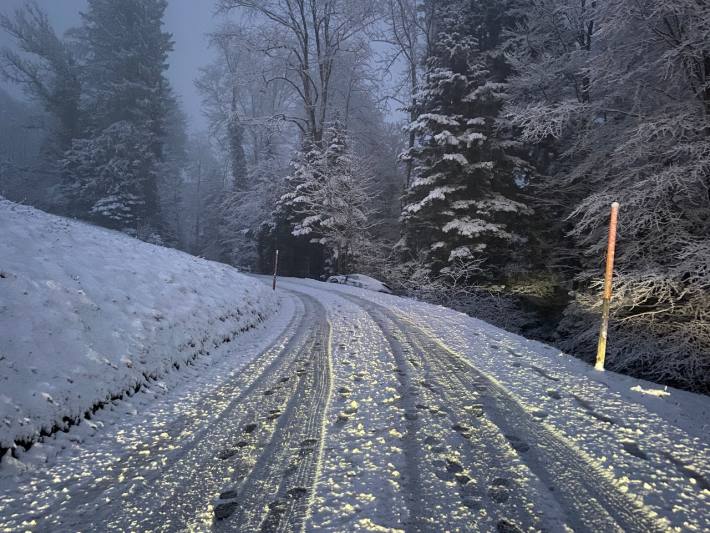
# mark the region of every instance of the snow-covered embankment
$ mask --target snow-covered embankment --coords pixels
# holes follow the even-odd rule
[[[180,367],[259,324],[277,310],[277,300],[267,286],[238,273],[235,269],[162,247],[147,244],[118,233],[50,215],[0,199],[0,453],[18,443],[27,444],[45,434],[63,428],[111,400],[132,393],[150,381]]]

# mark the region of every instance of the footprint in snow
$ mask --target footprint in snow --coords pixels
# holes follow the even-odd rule
[[[263,532],[267,532],[278,531],[281,520],[287,509],[287,505],[285,501],[281,500],[276,500],[269,503],[268,506],[269,511],[262,525],[261,530]]]
[[[218,458],[222,460],[226,460],[231,458],[239,453],[239,449],[229,448],[231,449],[226,449],[219,452],[218,457]]]
[[[469,482],[463,483],[459,490],[461,498],[466,498],[464,499],[472,498],[480,496],[480,492],[474,480],[469,479]]]
[[[313,447],[317,444],[318,440],[313,438],[309,438],[304,440],[301,442],[301,447]]]
[[[593,417],[604,422],[609,423],[613,425],[616,424],[616,420],[603,414],[596,411],[593,406],[590,402],[576,395],[573,395],[575,401],[589,413]]]
[[[471,477],[466,474],[462,473],[458,473],[454,475],[456,482],[463,486],[467,485],[471,480]]]
[[[231,500],[237,498],[238,494],[237,490],[231,489],[220,493],[219,498],[221,500]]]
[[[693,467],[678,459],[669,452],[662,452],[662,455],[668,459],[686,478],[694,480],[697,489],[710,491],[710,481],[704,477]]]
[[[504,503],[508,501],[509,497],[509,489],[511,485],[511,481],[506,478],[499,477],[494,479],[489,485],[488,494],[493,501],[497,503]]]
[[[238,505],[237,502],[232,501],[224,503],[221,503],[215,506],[214,511],[215,519],[219,521],[219,520],[223,520],[231,516],[236,510]]]
[[[624,450],[628,453],[638,458],[645,460],[650,460],[647,454],[639,448],[639,444],[634,441],[628,440],[622,440],[621,443]]]
[[[455,474],[462,473],[463,469],[462,465],[455,459],[446,458],[445,460],[446,470],[450,473]]]
[[[502,519],[497,522],[496,528],[499,533],[523,533],[523,530],[517,525],[513,522],[507,519]]]
[[[454,475],[451,473],[444,470],[436,470],[435,473],[436,477],[445,482],[450,482],[454,480]]]
[[[542,376],[552,381],[559,382],[560,378],[553,375],[549,373],[544,369],[535,365],[531,365],[530,368],[537,373]]]
[[[294,487],[287,492],[288,496],[293,499],[298,499],[302,498],[307,495],[308,491],[306,488],[302,487]]]
[[[546,389],[546,394],[551,398],[556,400],[560,400],[562,397],[558,390],[552,389]]]
[[[459,433],[461,437],[467,439],[471,439],[471,432],[472,428],[464,424],[457,423],[453,425],[452,424],[451,428]]]
[[[515,450],[522,453],[527,452],[530,448],[529,444],[522,440],[518,437],[514,435],[504,435],[509,442],[513,448]]]

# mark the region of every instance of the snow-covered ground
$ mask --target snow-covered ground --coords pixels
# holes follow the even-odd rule
[[[59,406],[80,417],[83,404],[116,395],[137,381],[145,384],[135,395],[114,398],[88,420],[50,436],[26,452],[7,453],[0,464],[0,531],[185,531],[502,531],[710,531],[710,399],[608,372],[600,373],[573,357],[446,308],[343,285],[282,278],[274,295],[268,279],[246,278],[231,269],[7,203],[0,203],[0,271],[0,322],[4,360],[0,360],[0,401],[6,433],[12,437],[65,416]],[[200,353],[190,366],[173,372],[173,365],[190,359]]]
[[[356,423],[347,429],[335,428],[328,433],[337,452],[326,456],[325,470],[332,469],[332,483],[319,485],[320,502],[341,505],[337,513],[327,505],[316,516],[332,529],[334,518],[341,529],[358,528],[372,518],[389,527],[397,523],[400,506],[388,506],[387,485],[397,484],[403,459],[402,447],[388,441],[388,435],[402,435],[406,412],[394,380],[397,370],[394,357],[387,362],[385,339],[393,334],[374,322],[359,302],[375,302],[432,339],[427,351],[431,353],[438,348],[466,359],[493,387],[503,391],[498,401],[511,403],[510,421],[491,418],[505,436],[498,445],[514,452],[498,461],[509,462],[514,473],[499,479],[511,477],[528,481],[525,491],[534,506],[547,515],[542,524],[557,530],[565,521],[554,507],[546,509],[538,481],[561,483],[555,490],[572,491],[562,480],[545,479],[526,455],[540,445],[537,427],[523,427],[527,421],[516,421],[514,417],[528,415],[540,429],[573,451],[580,471],[566,474],[579,477],[584,470],[592,472],[626,497],[629,507],[636,506],[661,529],[681,531],[710,531],[710,398],[609,372],[599,373],[589,365],[550,346],[515,335],[464,314],[438,306],[346,286],[301,280],[285,282],[281,285],[309,294],[324,302],[333,322],[336,383],[351,390],[342,400],[358,402],[360,414],[377,406],[376,415],[354,415]],[[450,451],[461,447],[461,443],[448,443],[443,428],[438,435],[434,417],[426,426],[433,443]],[[393,403],[401,408],[400,425],[379,420]],[[474,460],[472,477],[486,477],[485,471],[501,467]],[[355,490],[363,474],[354,474],[360,469],[371,472],[370,490]],[[454,524],[461,510],[448,508],[447,524]],[[444,498],[431,504],[438,513],[447,508]],[[484,530],[495,527],[482,520],[478,527]],[[553,471],[551,463],[541,467]],[[382,453],[384,458],[372,459]]]
[[[211,353],[276,313],[278,303],[274,294],[260,282],[238,273],[235,269],[162,247],[147,244],[118,233],[47,214],[0,199],[0,447],[9,448],[19,441],[30,442],[79,418],[103,403],[124,396]]]

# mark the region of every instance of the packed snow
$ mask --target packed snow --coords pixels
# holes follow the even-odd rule
[[[261,323],[277,311],[277,300],[269,288],[225,265],[206,261],[177,251],[140,242],[123,234],[54,216],[0,198],[0,448],[13,448],[16,442],[29,443],[86,415],[105,402],[127,395],[207,354]]]
[[[323,466],[329,483],[319,486],[314,525],[333,530],[377,530],[366,526],[371,518],[379,526],[395,528],[402,515],[402,508],[392,504],[392,487],[399,487],[403,458],[401,446],[402,423],[383,420],[389,405],[395,404],[403,415],[399,394],[391,383],[398,370],[383,355],[387,351],[382,332],[362,308],[342,296],[353,296],[382,305],[431,336],[446,349],[461,355],[509,394],[515,402],[534,417],[544,429],[572,446],[582,459],[583,468],[598,471],[650,517],[657,517],[661,528],[679,531],[708,531],[710,522],[710,398],[609,372],[598,372],[591,366],[548,345],[520,337],[451,309],[352,287],[294,280],[283,285],[318,298],[326,307],[333,323],[336,390],[341,390],[333,409],[346,409],[353,400],[357,405],[348,416],[354,422],[344,429],[333,423],[326,446],[336,450]],[[517,465],[519,478],[529,485],[525,492],[538,498],[542,487],[527,467]],[[492,466],[483,463],[463,466],[484,471]],[[446,509],[446,497],[431,504]],[[523,440],[512,444],[517,448],[534,444]],[[559,510],[547,509],[548,518],[558,516]],[[459,509],[446,516],[454,523]],[[518,464],[516,454],[503,460]]]
[[[201,357],[182,384],[171,374],[172,393],[157,385],[96,414],[96,426],[81,424],[20,455],[22,462],[6,459],[0,473],[0,527],[36,530],[87,526],[133,529],[156,523],[163,529],[235,529],[241,521],[270,523],[279,502],[290,501],[307,505],[307,514],[282,512],[286,520],[303,520],[306,531],[401,531],[411,528],[433,529],[444,524],[452,530],[561,530],[582,525],[599,530],[612,523],[600,498],[607,491],[615,513],[627,513],[633,530],[705,531],[709,528],[710,456],[707,443],[709,398],[609,373],[598,373],[587,365],[548,346],[529,341],[452,310],[340,284],[282,278],[277,291],[282,303],[275,319],[214,350],[219,361],[209,366]],[[317,347],[327,338],[326,382],[319,395],[296,385],[314,377],[303,364],[312,351],[308,339],[327,317],[329,335],[311,337]],[[481,376],[471,386],[461,388],[456,375],[447,374],[444,357],[469,361],[472,374]],[[286,493],[290,472],[299,472],[299,460],[317,452],[314,471]],[[320,397],[324,412],[305,426],[290,416],[308,415],[307,402]],[[603,483],[594,500],[576,492],[577,478]],[[315,439],[290,438],[307,428],[320,436]],[[240,508],[242,491],[260,505]],[[538,461],[559,452],[563,465]],[[281,494],[311,494],[305,499],[278,500]],[[275,467],[281,461],[296,461],[284,471]],[[269,411],[269,401],[284,407]],[[272,473],[255,479],[253,472]]]

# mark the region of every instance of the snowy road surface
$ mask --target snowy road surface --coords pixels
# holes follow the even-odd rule
[[[708,446],[708,398],[673,390],[665,391],[631,378],[599,373],[549,347],[510,334],[450,310],[362,290],[307,281],[286,280],[280,284],[281,306],[276,316],[218,349],[209,363],[199,363],[97,413],[96,417],[29,449],[19,461],[6,457],[0,467],[0,531],[501,531],[710,531],[710,450]]]

